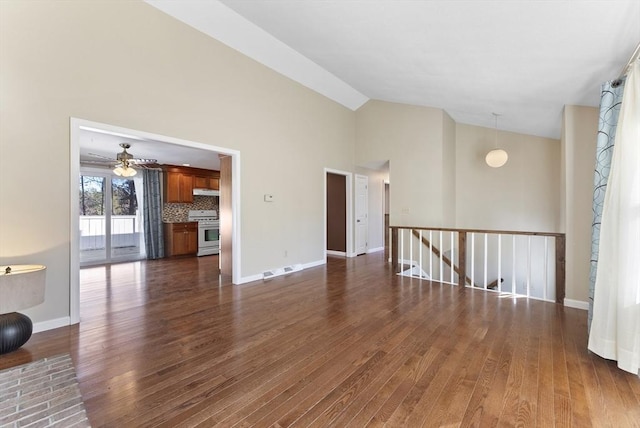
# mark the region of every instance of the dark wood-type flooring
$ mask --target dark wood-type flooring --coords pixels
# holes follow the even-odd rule
[[[266,281],[234,286],[218,278],[215,257],[129,263],[81,270],[81,324],[36,334],[22,349],[0,357],[0,369],[68,351],[73,358],[88,415],[94,427],[190,426],[354,426],[522,426],[627,427],[640,425],[640,379],[587,351],[586,312],[539,301],[500,297],[494,293],[394,276],[382,252],[352,259],[330,258],[327,265]]]

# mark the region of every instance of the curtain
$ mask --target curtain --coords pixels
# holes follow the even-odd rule
[[[143,175],[143,195],[144,201],[143,205],[144,221],[144,236],[146,253],[147,259],[156,259],[164,257],[164,246],[162,216],[161,177],[161,173],[159,170],[147,169],[142,169]]]
[[[594,177],[593,211],[592,234],[589,294],[588,327],[589,332],[593,314],[593,300],[598,260],[600,229],[603,204],[609,176],[617,125],[623,96],[624,84],[624,79],[619,86],[614,87],[612,82],[605,82],[602,87],[596,148],[596,157]]]
[[[588,349],[605,358],[616,360],[619,368],[638,375],[640,368],[640,61],[634,61],[627,78],[617,129],[607,188],[605,195],[601,219],[599,253],[594,291],[593,312]]]

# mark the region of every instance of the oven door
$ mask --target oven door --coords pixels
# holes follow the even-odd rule
[[[217,254],[219,253],[219,225],[213,225],[209,224],[207,225],[199,224],[198,229],[198,256],[204,255]]]

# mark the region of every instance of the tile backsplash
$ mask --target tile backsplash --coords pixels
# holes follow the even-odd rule
[[[194,199],[193,203],[163,203],[163,222],[184,222],[188,221],[188,211],[193,210],[214,210],[218,211],[218,198],[213,196],[194,195]]]

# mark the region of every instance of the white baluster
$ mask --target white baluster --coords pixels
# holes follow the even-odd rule
[[[419,274],[422,279],[423,277],[423,230],[420,230],[419,235],[419,243],[420,241],[419,248],[419,267],[420,271]]]
[[[440,256],[440,263],[439,282],[443,282],[443,232],[439,230],[439,236]]]
[[[455,264],[454,253],[454,233],[452,230],[450,233],[450,250],[451,248],[450,255],[451,266],[450,273],[450,282],[454,284],[454,268]]]
[[[498,291],[501,292],[501,282],[502,284],[501,278],[502,274],[501,267],[502,269],[501,256],[501,234],[497,234],[498,242],[498,280],[497,278]]]
[[[488,283],[487,282],[488,274],[487,269],[488,271],[488,234],[484,232],[484,288],[486,291]]]
[[[526,293],[527,297],[530,297],[530,293],[531,271],[531,237],[530,234],[527,238],[527,246],[528,244],[527,253],[527,272],[526,289]]]
[[[475,287],[475,233],[472,232],[471,235],[471,287]]]

